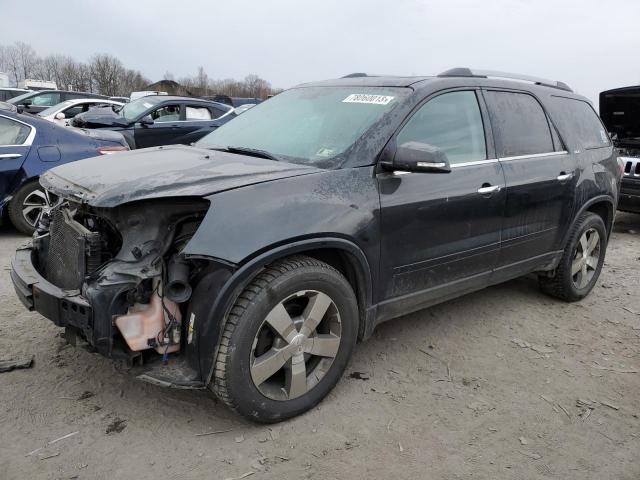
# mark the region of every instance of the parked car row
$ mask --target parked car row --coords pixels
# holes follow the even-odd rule
[[[40,186],[39,178],[42,173],[54,166],[96,156],[104,155],[129,149],[124,137],[116,132],[104,131],[94,131],[63,127],[39,117],[18,113],[14,105],[0,103],[0,215],[7,214],[9,219],[18,230],[26,234],[31,234],[43,213],[53,206],[57,200]]]

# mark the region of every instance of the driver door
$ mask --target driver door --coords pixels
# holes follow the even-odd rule
[[[142,148],[179,143],[179,138],[182,132],[183,118],[183,107],[180,103],[164,104],[149,113],[154,124],[147,125],[139,122],[135,124],[135,140],[136,148]]]
[[[451,165],[451,173],[386,172],[378,174],[381,209],[381,259],[380,276],[382,283],[380,317],[392,318],[399,309],[405,312],[420,309],[451,294],[478,289],[487,285],[499,255],[502,217],[505,204],[505,181],[501,165],[495,157],[491,133],[483,100],[477,91],[470,89],[439,93],[428,99],[415,111],[396,135],[396,146],[412,141],[434,145],[445,152]]]

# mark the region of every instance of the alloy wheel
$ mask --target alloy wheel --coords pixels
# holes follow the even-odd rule
[[[601,252],[601,240],[598,231],[594,228],[590,228],[583,233],[576,247],[571,267],[571,272],[572,280],[575,286],[580,289],[585,288],[592,279],[598,266]]]
[[[59,203],[59,197],[43,189],[36,189],[28,194],[25,198],[22,205],[22,214],[27,223],[33,227],[36,227],[42,216]]]
[[[302,396],[317,385],[329,370],[340,348],[341,334],[341,321],[337,307],[327,294],[313,290],[304,290],[289,296],[275,306],[269,313],[258,330],[253,342],[250,361],[251,377],[256,388],[265,396],[274,400],[288,400]]]

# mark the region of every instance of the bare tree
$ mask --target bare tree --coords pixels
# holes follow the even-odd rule
[[[96,92],[111,96],[120,95],[125,96],[136,90],[144,90],[151,82],[137,70],[126,69],[117,57],[107,54],[95,54],[88,63],[79,62],[69,56],[54,54],[40,59],[31,46],[23,42],[17,42],[12,45],[0,45],[0,70],[8,73],[15,84],[29,77],[55,81],[59,88],[90,92]],[[199,66],[196,75],[179,79],[178,90],[187,94],[200,95],[222,94],[235,97],[253,97],[264,98],[278,92],[265,80],[254,74],[248,75],[241,81],[234,79],[210,79],[204,68]],[[168,71],[164,73],[164,79],[174,81],[174,75]]]
[[[91,58],[90,63],[91,77],[98,93],[111,96],[118,94],[118,80],[122,75],[123,67],[119,59],[109,54],[96,54]]]

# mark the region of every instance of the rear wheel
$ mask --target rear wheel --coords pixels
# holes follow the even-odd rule
[[[358,315],[356,298],[348,281],[337,271],[327,264],[308,257],[298,256],[274,263],[257,276],[238,298],[228,317],[220,344],[211,389],[233,410],[255,421],[275,422],[297,415],[311,408],[329,393],[344,371],[356,341]]]
[[[59,198],[47,191],[36,180],[27,183],[20,188],[13,197],[8,206],[8,212],[10,220],[17,230],[27,235],[32,235],[40,219],[43,214],[59,202]]]
[[[540,276],[539,281],[542,290],[548,294],[567,301],[576,301],[582,299],[591,291],[597,280],[601,271],[604,261],[607,243],[607,237],[605,225],[601,217],[591,212],[586,212],[578,219],[571,232],[561,260],[556,270],[555,276],[551,278]]]

